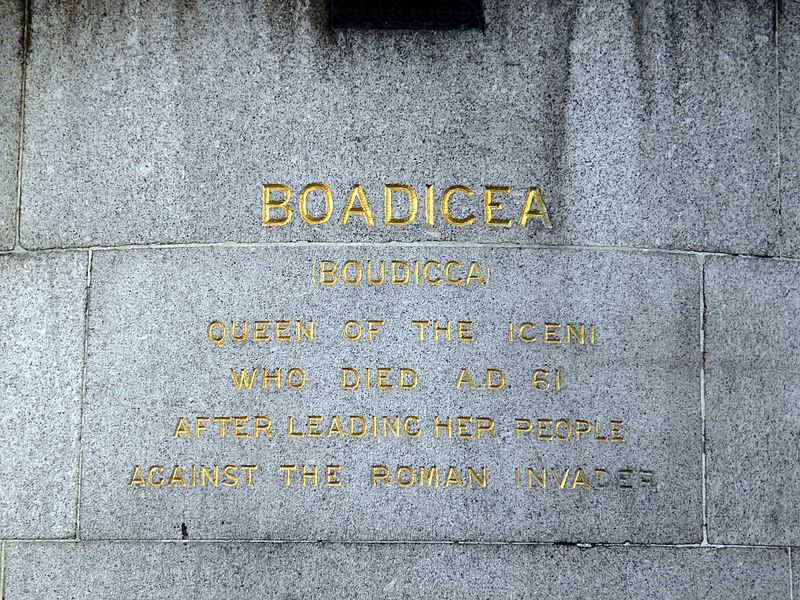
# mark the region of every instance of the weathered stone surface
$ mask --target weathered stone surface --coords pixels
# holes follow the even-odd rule
[[[800,15],[800,3],[796,0],[785,0],[779,4],[782,9],[779,34],[780,44],[779,52],[780,64],[780,97],[781,183],[783,242],[782,252],[786,256],[800,257],[800,178],[800,92]]]
[[[714,258],[706,265],[706,404],[709,540],[714,543],[795,545],[800,544],[800,510],[796,499],[800,496],[800,471],[797,466],[800,422],[800,341],[796,333],[800,327],[800,265],[787,261],[752,259]]]
[[[0,251],[14,247],[16,230],[17,171],[19,146],[21,72],[21,45],[23,21],[22,2],[2,0],[0,6],[0,82]]]
[[[137,597],[144,592],[153,600],[173,598],[177,589],[198,598],[311,597],[351,598],[362,597],[410,598],[426,597],[475,598],[601,598],[611,594],[634,600],[697,598],[728,600],[763,599],[788,600],[790,592],[789,563],[786,550],[745,548],[601,547],[582,549],[574,547],[410,544],[397,545],[349,544],[245,544],[111,543],[98,542],[81,544],[13,543],[8,550],[8,569],[5,600]]]
[[[486,32],[329,31],[324,3],[112,2],[105,4],[51,1],[36,2],[33,12],[24,170],[22,241],[27,248],[163,242],[306,240],[453,240],[680,248],[763,254],[778,252],[777,127],[772,2],[668,3],[559,2],[543,3],[488,1]],[[390,228],[381,222],[383,183],[408,182],[423,196],[423,183],[434,184],[437,197],[446,186],[463,183],[478,191],[468,205],[480,218],[481,185],[511,185],[514,194],[498,217],[517,218],[525,188],[540,186],[554,228],[547,230],[536,223],[523,227],[449,226],[437,212],[435,227],[424,226],[422,212],[411,226]],[[261,183],[282,182],[292,187],[295,200],[302,185],[320,180],[333,190],[334,217],[314,228],[295,219],[286,227],[261,227]],[[349,188],[362,182],[376,218],[376,227],[366,228],[358,217],[343,226],[336,222]]]
[[[60,253],[37,257],[7,254],[0,257],[0,407],[0,538],[46,538],[67,537],[74,534],[77,498],[79,417],[83,358],[86,258],[84,254]]]
[[[658,254],[543,250],[407,248],[386,249],[293,247],[264,249],[187,249],[96,252],[93,263],[87,384],[82,532],[87,538],[220,538],[362,540],[483,540],[695,542],[701,539],[699,376],[700,269],[694,257]],[[371,260],[476,262],[488,278],[485,285],[319,285],[320,261]],[[179,486],[128,486],[135,465],[260,465],[249,486],[221,487]],[[320,415],[326,432],[331,415],[340,415],[345,430],[349,415],[419,416],[421,436],[287,438],[288,415],[303,429],[308,415]],[[222,348],[208,340],[209,323],[248,320],[260,320],[314,320],[314,339],[297,342],[222,342]],[[272,438],[223,439],[216,433],[190,439],[172,437],[180,417],[229,415],[268,416],[273,422]],[[596,441],[594,432],[575,441],[547,441],[513,433],[514,419],[563,419],[599,421],[598,437],[609,437],[610,420],[623,420],[622,443]],[[416,389],[341,389],[342,367],[362,369],[382,367],[415,369],[419,381]],[[370,485],[371,465],[440,465],[439,488]],[[254,387],[237,391],[229,370],[303,369],[307,377],[303,389]],[[496,439],[436,439],[431,435],[434,417],[493,417]],[[283,487],[281,464],[342,465],[342,487]],[[450,321],[455,339],[456,321],[472,321],[473,342],[420,341],[412,320]],[[450,466],[488,468],[487,487],[444,487],[446,469]],[[544,322],[585,324],[584,344],[543,343]],[[373,341],[346,341],[341,328],[348,319],[386,321]],[[507,322],[534,322],[536,343],[506,342]],[[532,375],[539,368],[562,374],[560,392],[533,390]],[[528,466],[547,469],[549,486],[526,489]],[[500,390],[486,390],[485,369],[503,369],[507,386]],[[592,478],[596,467],[605,488],[573,484],[579,466]],[[470,368],[477,389],[455,388],[461,368]],[[551,469],[569,472],[564,490],[555,485]],[[514,466],[520,466],[522,487],[515,488]],[[563,324],[550,338],[567,339]],[[595,324],[595,344],[590,344],[590,324]]]

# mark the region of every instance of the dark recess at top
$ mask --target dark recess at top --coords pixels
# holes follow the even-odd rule
[[[482,0],[330,0],[330,8],[331,28],[387,29],[442,29],[448,30],[484,29]]]

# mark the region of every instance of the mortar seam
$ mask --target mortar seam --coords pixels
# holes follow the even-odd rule
[[[465,540],[461,541],[445,540],[422,540],[310,539],[291,540],[287,539],[224,539],[220,538],[198,539],[97,538],[80,539],[74,538],[63,538],[15,539],[10,541],[26,544],[44,544],[48,543],[69,544],[192,544],[200,545],[207,544],[256,544],[289,545],[340,544],[363,545],[437,545],[545,547],[549,548],[564,547],[571,547],[583,549],[594,548],[672,548],[728,550],[732,549],[755,550],[791,550],[791,546],[766,544],[713,544],[703,545],[699,543],[641,543],[619,542],[554,542]]]
[[[793,583],[793,575],[792,554],[792,550],[791,545],[788,549],[789,574],[789,600],[793,600],[794,596],[793,595],[794,584]]]
[[[310,248],[328,247],[337,248],[398,248],[403,249],[420,248],[469,249],[509,249],[554,250],[641,253],[648,254],[674,254],[683,256],[735,258],[780,261],[800,263],[800,257],[782,256],[774,256],[710,251],[622,246],[551,245],[529,244],[514,242],[461,242],[439,241],[411,241],[407,242],[393,241],[370,242],[300,241],[258,242],[228,242],[204,242],[133,244],[113,246],[92,245],[88,246],[40,248],[27,250],[23,248],[18,249],[26,253],[47,253],[70,252],[141,251],[159,249],[167,250],[180,249],[225,249]],[[10,253],[4,250],[0,255]]]
[[[782,120],[781,103],[781,64],[780,41],[780,26],[781,0],[774,0],[774,27],[775,33],[774,37],[775,53],[776,85],[776,97],[775,116],[777,124],[777,184],[778,206],[778,253],[779,257],[783,257],[785,249],[785,235],[783,209],[783,194],[782,135],[781,118]]]
[[[89,309],[93,255],[93,251],[89,249],[87,258],[86,281],[83,316],[84,320],[82,363],[80,409],[80,418],[78,434],[78,470],[77,493],[75,519],[75,540],[81,540],[81,519],[84,451],[84,441],[83,434],[84,430],[86,389],[88,360],[89,318]]]
[[[702,523],[702,546],[708,546],[707,481],[707,438],[705,384],[706,358],[705,341],[705,331],[706,323],[705,310],[706,304],[705,300],[706,292],[706,267],[704,258],[700,265],[701,269],[700,286],[700,330],[699,334],[700,356],[700,405],[702,449],[701,464]]]
[[[18,251],[22,248],[20,244],[21,218],[22,178],[24,151],[27,85],[27,76],[29,41],[30,0],[25,0],[23,4],[23,20],[22,43],[21,72],[19,114],[19,128],[17,158],[16,212],[15,217],[14,246],[12,251]]]
[[[5,596],[5,552],[6,542],[2,541],[0,544],[0,600],[3,600]]]

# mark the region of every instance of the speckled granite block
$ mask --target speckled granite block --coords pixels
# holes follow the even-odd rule
[[[784,256],[800,257],[800,110],[798,106],[800,102],[800,2],[796,0],[783,0],[779,35],[780,42],[779,53],[780,64],[781,172],[781,183],[783,243],[782,250]]]
[[[795,545],[800,544],[800,467],[800,340],[796,334],[800,327],[800,265],[794,262],[756,259],[713,258],[706,266],[706,407],[709,540],[713,543]]]
[[[86,258],[84,254],[61,253],[35,257],[8,254],[0,257],[0,483],[0,538],[56,538],[74,535],[77,499],[79,415],[83,358]]]
[[[93,263],[86,407],[82,533],[87,538],[201,539],[567,541],[698,542],[701,538],[699,374],[700,268],[694,257],[660,254],[546,250],[306,248],[194,249],[95,252]],[[321,260],[373,262],[371,278],[376,279],[379,260],[459,262],[449,275],[463,277],[471,260],[488,276],[485,285],[389,285],[320,285]],[[295,342],[210,342],[209,324],[243,320],[314,320],[314,339]],[[347,432],[351,416],[419,417],[409,425],[419,436],[372,434],[289,437],[288,418],[293,417],[293,433],[305,431],[310,414],[327,433],[336,414]],[[236,487],[190,485],[190,467],[205,464],[259,465],[247,487],[244,470]],[[176,433],[182,416],[193,431],[200,416],[249,415],[248,438],[221,437],[218,427],[199,437]],[[285,487],[281,465],[341,465],[341,487],[314,486],[298,487],[299,466],[290,487]],[[558,425],[562,442],[545,429],[542,436],[515,432],[516,419],[571,420],[573,429],[593,424],[592,434],[568,435],[566,424]],[[343,335],[344,322],[351,319],[384,321],[373,341],[349,342]],[[433,436],[434,419],[454,421],[460,415],[474,418],[464,437]],[[261,378],[277,369],[303,368],[306,384],[297,390]],[[342,389],[341,369],[373,370],[370,388]],[[431,326],[426,326],[424,342],[412,320],[451,322],[451,340],[431,341]],[[167,466],[163,486],[142,485],[135,467]],[[508,322],[539,324],[523,329],[529,343],[507,341]],[[398,368],[414,369],[419,377],[414,389],[398,389]],[[466,466],[487,470],[486,486],[467,485]],[[504,371],[504,388],[488,390],[485,375],[490,368]],[[270,417],[272,437],[254,437],[255,416]],[[548,370],[547,380],[552,390],[539,392],[532,386],[535,369]],[[478,417],[494,419],[494,433],[475,438]],[[439,467],[438,486],[424,483],[418,467]],[[584,324],[584,344],[572,334],[568,345],[565,323]],[[377,368],[390,368],[389,389],[376,389]],[[470,341],[456,342],[457,321],[469,322]],[[445,484],[450,465],[459,468],[464,485]],[[623,443],[610,441],[611,421],[621,421]],[[252,388],[231,378],[258,369]],[[389,481],[371,478],[374,465],[390,468]],[[546,472],[545,488],[529,478],[527,468]],[[187,481],[168,483],[175,465],[181,465]],[[410,475],[399,467],[414,466],[415,484],[403,488]],[[461,368],[472,370],[474,390],[461,377]],[[560,391],[554,393],[556,368],[560,371]]]
[[[282,598],[489,598],[549,598],[580,599],[613,596],[634,600],[703,598],[707,600],[790,600],[789,563],[786,550],[749,548],[599,547],[588,549],[543,546],[314,544],[216,544],[142,543],[112,543],[12,544],[9,549],[5,600],[54,600],[146,597],[155,600],[174,598],[177,591],[192,597],[246,599],[264,596]]]
[[[0,5],[0,81],[0,251],[14,247],[16,232],[17,174],[19,145],[21,72],[22,59],[23,3],[12,0],[1,0]]]
[[[487,1],[486,32],[329,31],[324,2],[110,2],[102,4],[50,0],[34,4],[29,71],[21,242],[29,248],[163,242],[326,240],[338,241],[439,240],[674,248],[762,254],[778,252],[777,126],[772,1],[710,3],[650,1],[644,3]],[[445,187],[461,183],[477,191],[475,196],[453,200],[459,217],[471,211],[481,223],[454,228],[435,210],[433,227],[424,224],[422,208],[413,224],[397,228],[383,224],[383,183],[410,183],[422,201],[424,183],[433,183],[436,201]],[[518,220],[526,188],[537,185],[550,212],[551,230],[534,221],[523,227],[486,227],[482,225],[481,185],[510,185],[512,193],[496,216]],[[323,225],[310,226],[299,220],[296,201],[303,185],[319,180],[332,188],[333,217]],[[284,183],[292,189],[293,220],[284,227],[261,227],[261,184]],[[355,183],[361,183],[376,218],[372,228],[357,219],[337,224],[348,192]]]

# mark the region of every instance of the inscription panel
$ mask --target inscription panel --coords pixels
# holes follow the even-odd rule
[[[330,31],[324,1],[304,5],[288,2],[234,3],[221,13],[217,1],[118,3],[104,11],[89,3],[37,2],[32,20],[32,50],[29,62],[21,237],[26,248],[181,242],[438,240],[675,248],[759,254],[777,254],[779,213],[772,2],[761,0],[697,7],[695,1],[591,4],[576,2],[540,3],[487,1],[486,32],[396,32]],[[468,186],[476,196],[453,199],[457,208],[478,215],[477,222],[454,227],[437,212],[432,226],[420,214],[406,226],[387,225],[376,213],[372,227],[359,218],[342,225],[337,220],[350,188],[361,183],[373,211],[382,204],[384,184],[409,184],[422,199],[426,183],[434,186],[437,200],[445,187]],[[279,183],[291,188],[295,217],[283,227],[261,226],[261,185]],[[300,190],[313,181],[330,186],[335,217],[316,226],[297,217]],[[550,212],[551,228],[517,225],[524,192],[537,185]],[[512,188],[496,220],[514,219],[514,225],[483,226],[480,191],[484,185]],[[313,198],[314,215],[321,214],[321,199]]]
[[[91,538],[185,538],[698,542],[701,536],[699,381],[699,266],[693,257],[631,253],[489,249],[300,247],[264,249],[181,249],[94,253],[88,353],[82,533]]]

